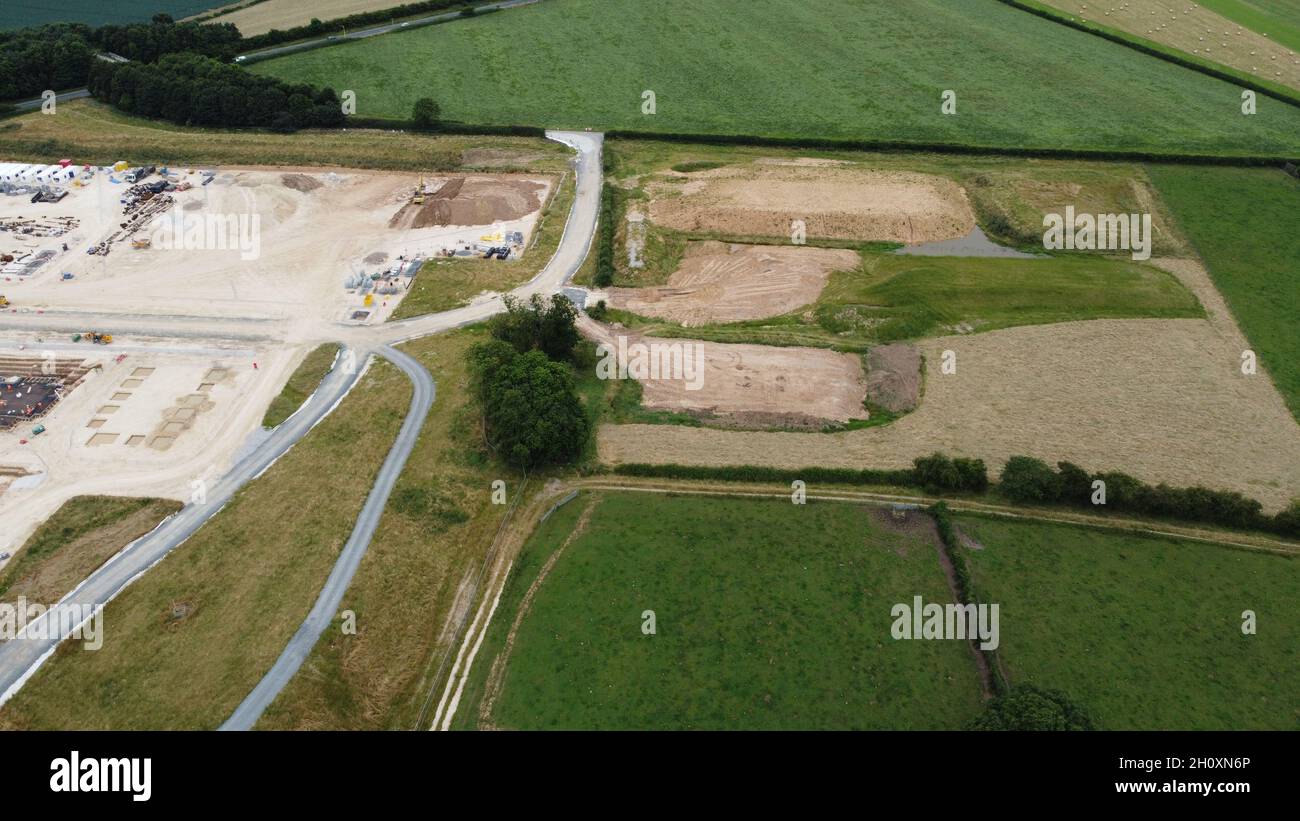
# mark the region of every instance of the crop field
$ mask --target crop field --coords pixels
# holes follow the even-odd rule
[[[1202,0],[1201,5],[1244,27],[1269,36],[1293,49],[1300,50],[1300,2],[1296,0]]]
[[[1299,717],[1294,684],[1300,677],[1300,627],[1294,617],[1294,604],[1300,593],[1300,568],[1294,558],[1229,549],[1222,546],[1055,525],[959,516],[958,527],[983,548],[965,552],[981,597],[1000,604],[1001,657],[1011,682],[1063,690],[1092,712],[1104,729],[1295,729]],[[1242,613],[1249,609],[1257,615],[1257,635],[1242,635]]]
[[[892,530],[878,510],[813,502],[797,509],[787,501],[662,496],[637,493],[612,493],[594,498],[581,495],[540,528],[519,559],[476,667],[477,681],[487,680],[502,647],[512,645],[484,716],[481,697],[461,705],[462,721],[506,728],[746,728],[957,728],[980,711],[980,684],[973,657],[964,642],[895,642],[890,636],[890,607],[918,595],[935,602],[951,601],[930,530],[920,522]],[[532,596],[516,635],[510,636],[514,614],[548,559],[557,548],[563,551]],[[642,633],[646,610],[654,610],[655,634]]]
[[[750,134],[804,138],[880,139],[996,146],[1173,151],[1182,153],[1285,154],[1300,150],[1300,110],[1264,99],[1256,116],[1242,117],[1238,88],[990,0],[915,0],[904,8],[896,4],[827,0],[812,5],[756,0],[739,16],[686,0],[647,4],[631,0],[549,0],[535,6],[257,63],[252,70],[289,80],[356,90],[360,115],[406,118],[416,98],[434,97],[446,118],[468,122],[664,132]],[[957,115],[940,114],[940,93],[947,88],[957,92]],[[655,93],[654,114],[642,114],[645,91]]]
[[[167,13],[177,20],[227,4],[221,0],[113,0],[109,3],[102,0],[67,0],[57,3],[43,3],[36,0],[6,0],[0,20],[0,30],[14,29],[53,22],[81,22],[95,26],[112,23],[146,22],[156,13]]]
[[[1149,170],[1160,194],[1203,259],[1215,284],[1295,417],[1300,421],[1300,335],[1294,326],[1300,314],[1300,280],[1295,269],[1300,257],[1300,235],[1296,230],[1300,201],[1300,182],[1275,170],[1227,168],[1192,169],[1184,167],[1154,166]]]

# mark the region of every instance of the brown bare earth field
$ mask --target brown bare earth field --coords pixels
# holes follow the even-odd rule
[[[548,181],[500,176],[456,176],[450,178],[424,181],[425,189],[433,192],[426,195],[422,204],[408,202],[389,220],[389,227],[399,229],[422,228],[449,225],[472,226],[519,219],[538,210],[549,188]]]
[[[1051,5],[1097,24],[1121,30],[1272,81],[1300,89],[1300,56],[1259,33],[1242,27],[1213,11],[1183,0],[1098,0],[1044,0]]]
[[[835,165],[766,162],[730,166],[692,174],[683,182],[648,184],[650,220],[659,225],[677,230],[743,236],[791,237],[793,220],[804,220],[808,237],[899,242],[909,244],[965,237],[975,227],[975,218],[964,190],[954,181],[940,176],[912,172],[871,170]]]
[[[1101,320],[1015,328],[973,335],[941,337],[919,343],[927,362],[937,363],[946,348],[957,353],[957,373],[943,376],[934,363],[928,370],[923,401],[915,412],[889,425],[838,433],[745,432],[658,425],[604,425],[599,434],[600,458],[607,463],[751,464],[798,468],[806,466],[896,468],[932,451],[983,458],[996,472],[1011,455],[1028,455],[1054,462],[1067,459],[1091,470],[1122,470],[1146,481],[1234,489],[1260,500],[1269,511],[1281,508],[1300,492],[1300,430],[1266,375],[1242,376],[1239,367],[1242,345],[1215,320],[1177,319],[1173,320]]]
[[[703,364],[701,379],[693,369],[657,378],[640,379],[643,391],[642,404],[648,409],[684,412],[749,427],[819,427],[828,422],[841,422],[868,416],[862,404],[866,391],[860,356],[821,349],[740,344],[723,344],[681,339],[661,339],[613,330],[582,316],[578,325],[588,338],[618,346],[617,334],[625,337],[629,351],[634,344],[680,346],[685,360],[700,350]]]
[[[211,19],[213,23],[234,23],[243,35],[250,36],[264,33],[273,29],[285,30],[310,23],[311,19],[330,20],[358,13],[394,7],[402,4],[397,0],[313,0],[309,4],[298,0],[266,0]]]
[[[644,315],[673,321],[689,326],[763,318],[777,316],[813,302],[818,298],[831,272],[855,268],[861,261],[854,251],[808,247],[743,245],[709,241],[690,243],[680,267],[672,274],[664,287],[616,288],[609,290],[608,301],[611,306]]]

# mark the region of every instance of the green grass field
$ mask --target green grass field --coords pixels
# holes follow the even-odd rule
[[[833,347],[844,350],[861,350],[875,343],[952,333],[958,325],[979,332],[1023,325],[1106,318],[1171,318],[1204,316],[1203,310],[1193,295],[1168,272],[1120,258],[1073,254],[1030,259],[905,256],[865,251],[859,269],[833,273],[819,299],[812,306],[769,319],[688,328],[665,322],[635,318],[618,311],[618,318],[656,335],[694,337],[716,341]]]
[[[1300,420],[1300,337],[1295,324],[1300,312],[1300,220],[1300,182],[1275,170],[1154,166],[1149,171],[1164,200],[1207,265],[1212,278],[1296,418]]]
[[[689,728],[746,729],[807,728],[957,728],[978,714],[981,702],[978,674],[968,647],[961,641],[896,641],[890,636],[891,606],[920,594],[929,602],[951,600],[933,543],[921,536],[884,532],[867,508],[814,502],[799,508],[786,501],[674,497],[637,493],[609,493],[598,499],[584,530],[568,544],[537,593],[517,635],[489,721],[494,726],[517,728]],[[520,600],[550,553],[566,540],[589,496],[583,495],[565,507],[535,533],[511,578],[474,674],[482,682],[509,629]],[[657,634],[642,634],[642,612],[654,609]],[[478,699],[461,704],[463,722],[477,717]]]
[[[883,139],[997,146],[1171,151],[1180,153],[1293,154],[1300,152],[1300,109],[1262,100],[1257,116],[1243,117],[1236,87],[990,0],[914,0],[906,5],[827,0],[806,4],[752,0],[742,14],[720,14],[709,5],[679,0],[645,3],[634,0],[549,0],[534,6],[279,58],[252,66],[259,73],[357,91],[358,114],[406,118],[418,97],[436,98],[446,118],[473,123],[821,138]],[[956,91],[957,115],[940,114],[941,91]],[[642,95],[647,89],[656,95],[656,113],[642,114]]]
[[[985,548],[966,552],[981,597],[1000,604],[1001,657],[1013,685],[1024,683],[1063,690],[1091,711],[1105,729],[1297,729],[1300,716],[1294,685],[1300,678],[1300,627],[1293,615],[1300,592],[1300,567],[1295,559],[1210,545],[1064,526],[959,516],[958,526]],[[1247,609],[1257,613],[1258,634],[1243,636],[1241,613]]]
[[[310,351],[289,379],[279,395],[272,401],[265,414],[262,423],[263,427],[274,428],[287,419],[298,410],[332,368],[338,352],[338,346],[333,344],[324,344]]]
[[[1277,42],[1294,50],[1300,50],[1300,0],[1202,0],[1203,6],[1244,27],[1267,35]]]

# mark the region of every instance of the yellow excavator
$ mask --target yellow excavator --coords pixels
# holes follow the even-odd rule
[[[420,205],[424,203],[425,183],[424,179],[422,176],[418,187],[415,191],[411,201],[413,204]]]
[[[0,308],[7,307],[10,303],[8,299],[4,295],[0,295]]]

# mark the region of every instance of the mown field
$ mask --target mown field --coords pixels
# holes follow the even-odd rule
[[[981,709],[979,677],[969,649],[960,641],[896,641],[890,636],[891,606],[920,594],[929,602],[951,600],[933,542],[921,535],[886,532],[870,509],[832,504],[791,505],[788,501],[674,497],[637,493],[607,493],[584,515],[589,496],[581,495],[541,527],[518,561],[473,672],[476,682],[457,714],[462,724],[515,728],[775,729],[780,728],[958,728]],[[577,524],[579,529],[538,589],[517,634],[491,714],[479,717],[483,686],[524,595],[552,551],[562,546]],[[641,632],[645,610],[654,610],[656,634]]]
[[[1300,337],[1295,324],[1300,314],[1300,233],[1296,229],[1300,205],[1300,182],[1274,169],[1194,168],[1152,165],[1150,172],[1161,196],[1204,261],[1216,285],[1294,415],[1300,420]]]
[[[1244,27],[1263,34],[1295,50],[1300,50],[1300,0],[1202,0],[1202,5]]]
[[[881,139],[995,146],[1176,151],[1181,153],[1284,154],[1300,151],[1300,109],[1262,100],[1257,116],[1242,117],[1238,88],[990,0],[916,0],[905,5],[834,0],[803,4],[753,0],[742,14],[720,14],[710,5],[678,0],[649,4],[631,0],[549,0],[538,5],[279,58],[252,66],[259,73],[356,91],[359,114],[406,118],[418,97],[436,98],[445,117],[464,122],[667,132],[749,134],[805,138]],[[947,88],[957,92],[957,115],[940,114],[940,93]],[[655,114],[642,114],[643,91],[655,92]]]
[[[134,164],[233,164],[287,166],[334,166],[388,170],[435,170],[480,169],[496,171],[564,171],[572,152],[560,144],[538,138],[432,135],[363,129],[301,132],[287,135],[264,131],[211,129],[187,127],[125,115],[95,101],[84,99],[59,103],[55,116],[35,113],[0,120],[0,157],[7,161],[45,161],[52,157],[71,157],[75,162],[105,165],[122,159]]]
[[[156,13],[168,13],[178,20],[226,4],[227,0],[111,0],[64,0],[58,3],[41,3],[34,0],[9,0],[3,6],[3,15],[0,19],[0,31],[53,22],[81,22],[96,26],[100,25],[147,21]]]
[[[389,363],[375,363],[343,402],[280,460],[242,490],[198,532],[104,607],[105,639],[101,650],[86,653],[77,643],[65,643],[0,711],[0,729],[214,729],[221,724],[268,670],[307,615],[354,524],[374,478],[395,437],[410,401],[411,387],[405,376]]]
[[[980,595],[1000,604],[1001,656],[1013,686],[1019,682],[1063,690],[1092,712],[1104,729],[1295,729],[1300,718],[1294,683],[1300,679],[1300,623],[1294,618],[1294,604],[1300,594],[1300,568],[1296,559],[1205,544],[1038,523],[959,517],[958,526],[985,548],[966,552]],[[1253,637],[1241,634],[1242,612],[1255,611],[1259,630]]]

